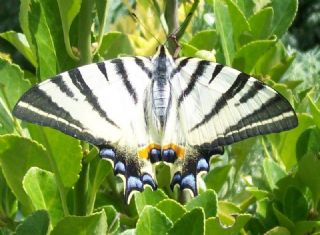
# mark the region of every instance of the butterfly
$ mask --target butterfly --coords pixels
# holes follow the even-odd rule
[[[154,171],[154,165],[162,161],[171,166],[171,188],[178,186],[182,190],[188,190],[193,197],[198,194],[197,178],[200,174],[209,170],[209,158],[214,154],[222,154],[225,146],[254,136],[284,131],[296,127],[298,123],[296,115],[290,103],[279,93],[265,84],[247,74],[217,63],[190,57],[173,58],[165,47],[160,45],[153,57],[134,56],[118,58],[79,67],[57,75],[33,87],[23,95],[14,108],[13,114],[20,119],[41,125],[54,128],[64,133],[97,146],[101,157],[111,162],[115,173],[123,178],[125,200],[129,202],[134,192],[143,191],[145,187],[157,188]]]

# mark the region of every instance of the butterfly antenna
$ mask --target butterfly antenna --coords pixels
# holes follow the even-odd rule
[[[159,39],[153,34],[149,31],[151,30],[148,30],[146,26],[142,23],[136,15],[135,13],[131,12],[129,12],[130,16],[134,19],[134,21],[138,22],[140,26],[141,25],[144,29],[145,31],[149,33],[152,37],[153,38],[157,41],[160,46],[161,44],[161,43]]]

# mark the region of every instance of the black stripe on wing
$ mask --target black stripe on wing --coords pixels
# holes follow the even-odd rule
[[[135,104],[137,104],[138,100],[137,94],[130,81],[129,81],[127,72],[125,68],[122,60],[120,59],[115,59],[110,62],[114,64],[115,64],[115,68],[117,73],[122,79],[123,83],[126,88],[128,92],[132,97]]]
[[[82,124],[77,120],[72,117],[68,111],[62,108],[51,99],[44,91],[40,90],[38,86],[35,86],[22,96],[20,100],[14,108],[13,113],[15,116],[23,120],[31,122],[37,124],[54,128],[79,139],[87,141],[93,144],[101,144],[105,142],[101,139],[98,139],[89,133],[84,130]],[[28,104],[28,107],[21,106],[22,102]],[[39,110],[41,112],[34,111],[33,109]]]
[[[247,82],[250,77],[250,76],[244,73],[240,73],[235,80],[235,81],[225,94],[222,95],[215,104],[211,111],[205,115],[203,119],[198,123],[194,125],[195,126],[190,129],[190,131],[192,131],[200,127],[206,123],[216,114],[226,106],[227,106],[227,101],[231,99],[239,92],[243,89]]]
[[[193,58],[191,57],[187,57],[183,59],[182,59],[177,66],[172,72],[170,76],[170,79],[174,77],[176,74],[180,72],[182,68],[186,66],[189,60]]]
[[[72,82],[85,97],[88,102],[92,107],[93,110],[97,111],[99,115],[103,118],[109,123],[116,127],[118,127],[118,126],[114,121],[110,119],[105,111],[105,110],[102,109],[98,101],[98,99],[94,94],[90,88],[88,86],[84,80],[79,69],[75,69],[68,71],[68,73]]]
[[[211,64],[209,63],[211,62],[203,60],[199,62],[196,69],[191,76],[191,78],[186,88],[183,90],[178,99],[178,106],[179,108],[181,104],[186,97],[190,94],[194,87],[197,81],[204,73],[207,66]]]
[[[151,70],[145,66],[145,65],[142,59],[138,58],[139,57],[134,57],[134,59],[137,65],[146,73],[149,78],[151,78],[152,74]]]
[[[100,62],[96,63],[96,64],[101,73],[103,74],[107,81],[109,81],[106,69],[105,63],[103,62]]]
[[[214,80],[219,73],[220,73],[224,66],[222,64],[218,64],[215,66],[214,73],[213,71],[212,76],[210,80],[209,79],[209,84]]]
[[[69,97],[72,98],[74,97],[74,94],[66,84],[64,80],[63,80],[61,75],[57,75],[57,76],[51,79],[51,82],[55,84],[60,90],[60,91]]]

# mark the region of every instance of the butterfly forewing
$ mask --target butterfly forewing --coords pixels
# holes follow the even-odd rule
[[[200,145],[205,143],[209,143],[213,146],[220,146],[230,144],[252,136],[277,132],[290,129],[297,125],[297,118],[289,102],[274,90],[252,77],[229,67],[193,58],[181,58],[176,61],[178,68],[181,67],[179,73],[175,73],[171,80],[172,84],[178,95],[178,103],[181,119],[185,120],[186,125],[185,129],[188,142],[191,145]]]
[[[100,156],[113,164],[115,173],[123,177],[125,188],[124,193],[128,203],[134,191],[141,191],[147,186],[157,188],[151,163],[162,161],[173,164],[171,188],[178,184],[181,188],[190,190],[192,195],[197,195],[197,174],[209,170],[209,157],[213,154],[221,154],[224,146],[257,135],[278,132],[297,126],[297,119],[289,102],[274,90],[252,77],[229,67],[196,58],[180,58],[174,61],[164,46],[160,46],[153,59],[142,57],[124,57],[84,66],[65,72],[37,85],[24,94],[14,108],[14,115],[24,120],[57,129],[67,134],[100,147]]]

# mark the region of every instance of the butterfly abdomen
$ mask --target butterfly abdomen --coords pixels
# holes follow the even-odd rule
[[[163,129],[167,118],[168,108],[169,110],[171,99],[171,86],[169,80],[170,75],[173,69],[173,62],[171,58],[165,48],[162,45],[158,52],[157,56],[154,57],[153,61],[152,86],[151,90],[152,96],[152,108],[157,120],[160,125],[160,129]]]
[[[169,104],[170,106],[170,96],[171,88],[169,83],[162,84],[156,81],[153,83],[152,90],[152,103],[153,103],[152,107],[156,117],[160,123],[161,127],[163,127],[165,123],[167,115]]]

